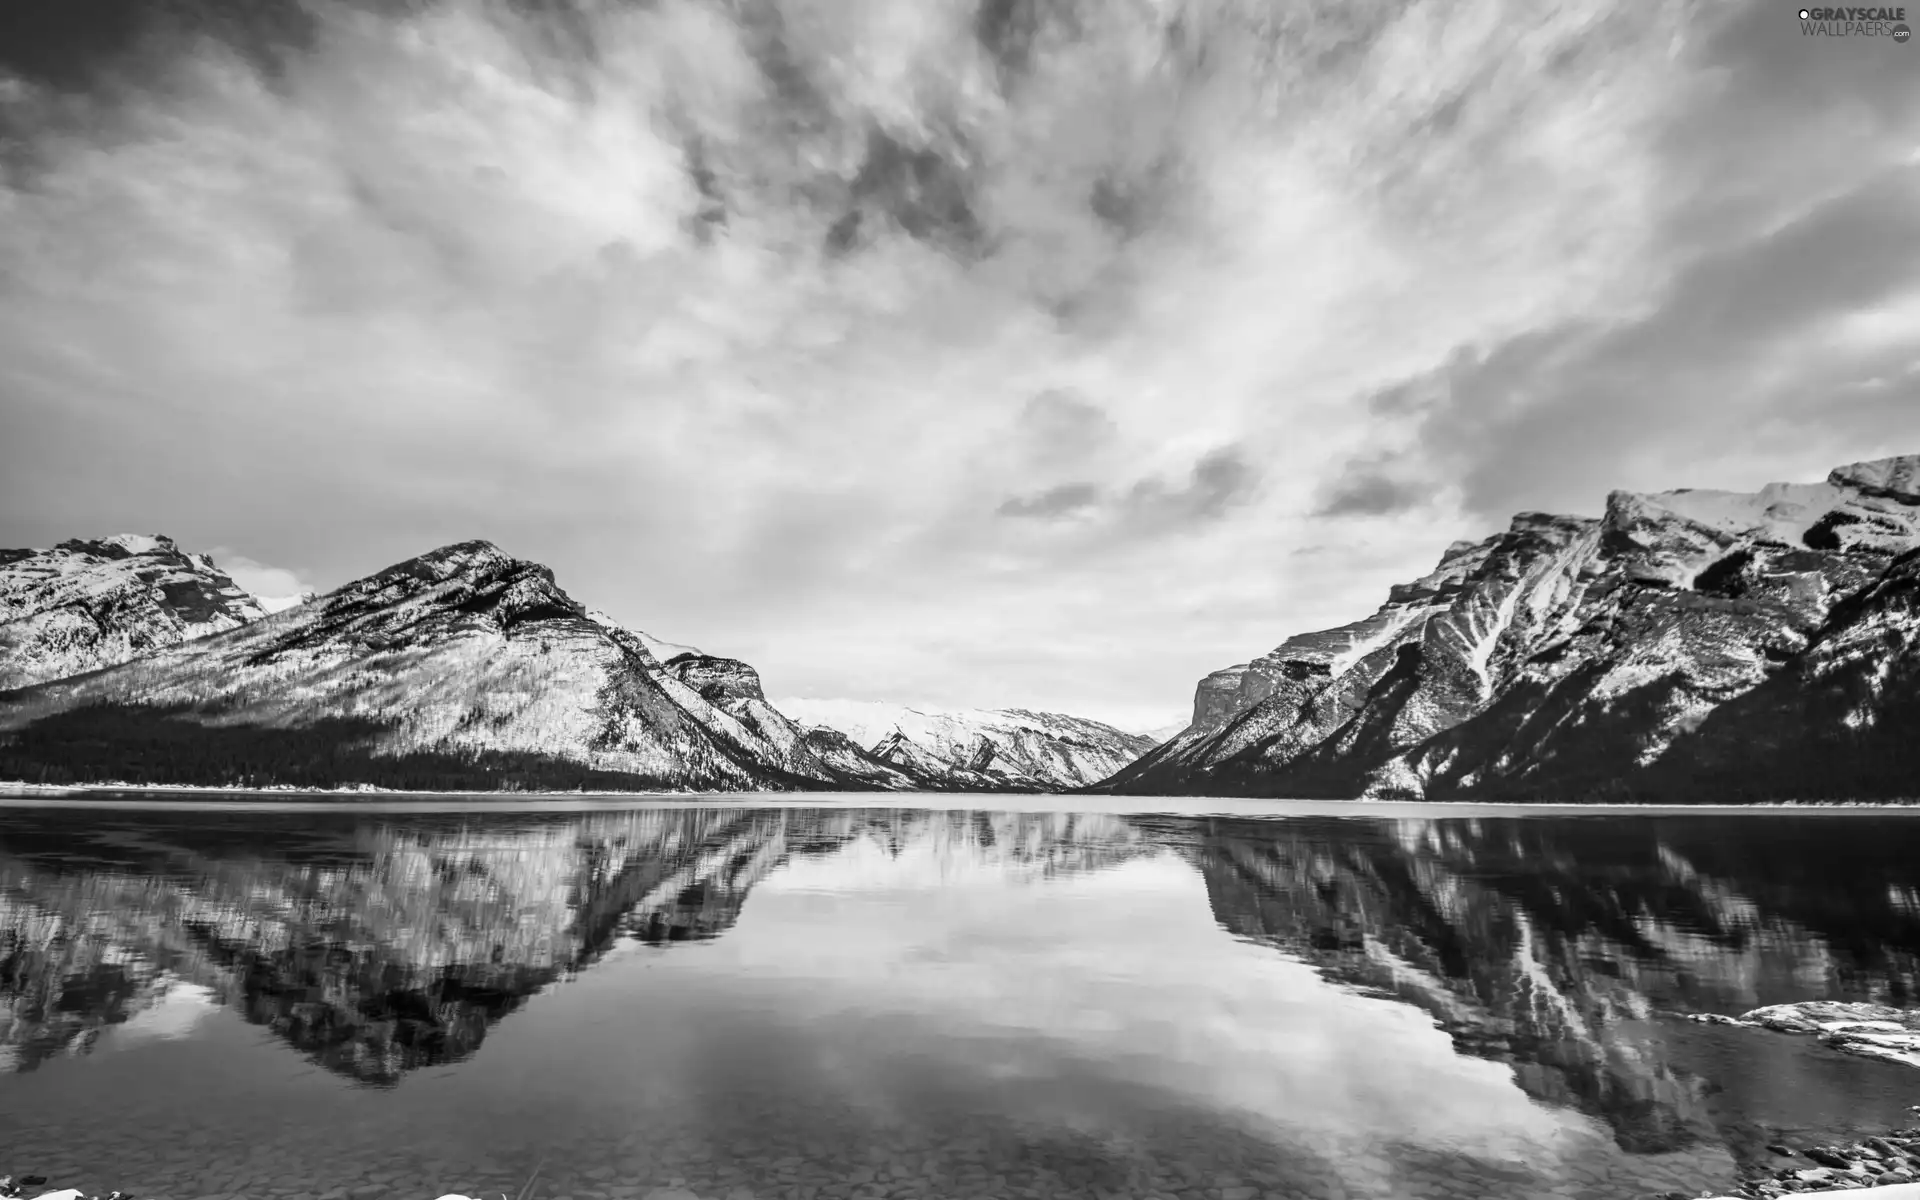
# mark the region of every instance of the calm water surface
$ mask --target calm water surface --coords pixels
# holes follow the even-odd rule
[[[1610,1197],[1719,1187],[1771,1140],[1895,1126],[1920,1098],[1920,1072],[1831,1052],[1801,1038],[1688,1023],[1672,1015],[1821,997],[1920,1004],[1920,814],[1756,813],[1406,816],[1382,807],[1335,816],[1282,806],[1224,816],[1018,809],[870,808],[715,805],[510,809],[20,804],[0,807],[0,1169],[144,1197],[501,1194],[582,1200],[870,1197]]]

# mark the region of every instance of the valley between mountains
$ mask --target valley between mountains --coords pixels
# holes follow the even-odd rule
[[[1201,680],[1189,726],[1163,742],[1082,718],[1016,709],[946,712],[850,701],[769,701],[752,665],[625,629],[564,591],[550,570],[479,540],[446,546],[288,607],[247,594],[210,559],[151,534],[0,553],[0,782],[472,790],[1092,792],[1266,797],[1661,803],[1905,799],[1920,795],[1920,454],[1839,466],[1818,484],[1770,484],[1756,492],[1613,492],[1599,518],[1522,512],[1502,533],[1447,548],[1432,572],[1392,590],[1378,611],[1345,627],[1292,636],[1271,652]]]

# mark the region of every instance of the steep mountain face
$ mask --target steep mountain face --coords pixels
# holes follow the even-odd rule
[[[106,671],[40,685],[0,700],[0,778],[218,784],[373,784],[418,788],[621,788],[738,789],[879,786],[842,777],[790,723],[767,710],[745,665],[696,660],[670,671],[636,635],[595,617],[558,587],[548,568],[509,557],[486,542],[467,542],[443,548],[219,636],[178,644]]]
[[[1293,638],[1263,658],[1210,675],[1197,689],[1193,726],[1100,786],[1115,791],[1351,797],[1688,800],[1920,794],[1920,779],[1900,730],[1915,728],[1913,550],[1920,545],[1920,455],[1839,467],[1817,485],[1774,484],[1754,494],[1685,490],[1654,494],[1613,493],[1601,519],[1523,513],[1495,537],[1450,547],[1431,574],[1393,590],[1379,611],[1357,624]]]
[[[647,639],[650,648],[657,646],[673,653],[661,663],[655,679],[682,706],[701,715],[709,726],[722,729],[737,743],[751,748],[757,757],[799,775],[863,789],[911,790],[921,786],[919,778],[845,740],[803,728],[767,702],[758,673],[744,661],[707,654],[691,648]]]
[[[1041,792],[1083,787],[1112,774],[1154,746],[1154,739],[1081,718],[1022,710],[924,710],[882,703],[790,699],[779,701],[779,709],[816,730],[833,730],[930,789]]]
[[[259,600],[238,586],[205,555],[183,553],[171,539],[155,535],[123,534],[96,541],[70,540],[50,549],[0,549],[0,692],[115,665],[148,652],[239,627],[266,614]]]

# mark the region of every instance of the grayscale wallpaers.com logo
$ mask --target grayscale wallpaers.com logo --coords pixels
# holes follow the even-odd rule
[[[1803,34],[1815,36],[1891,36],[1896,43],[1904,43],[1911,37],[1905,7],[1836,7],[1802,8],[1799,13]]]

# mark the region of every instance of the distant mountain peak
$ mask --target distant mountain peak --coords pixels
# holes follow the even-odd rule
[[[521,562],[508,555],[492,542],[480,538],[445,545],[388,567],[380,575],[395,574],[427,575],[436,578],[447,578],[457,574],[489,571]],[[552,574],[548,569],[537,563],[526,562],[523,566]]]
[[[870,701],[797,699],[776,700],[775,706],[804,725],[835,730],[878,757],[926,780],[930,785],[974,790],[1047,791],[1077,788],[1107,776],[1153,746],[1153,738],[1125,732],[1102,723],[1065,714],[1021,709],[955,709]]]
[[[1840,487],[1851,487],[1867,493],[1903,500],[1910,503],[1920,503],[1920,454],[1909,454],[1850,464],[1835,468],[1828,476],[1829,482]]]
[[[120,663],[152,651],[241,626],[265,614],[261,605],[203,554],[186,554],[165,535],[124,533],[100,539],[69,539],[49,549],[0,550],[0,689],[20,687]]]
[[[166,535],[123,533],[95,540],[71,539],[58,543],[55,549],[113,559],[151,554],[176,554],[180,552],[174,540]]]

